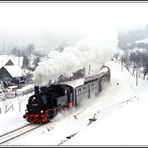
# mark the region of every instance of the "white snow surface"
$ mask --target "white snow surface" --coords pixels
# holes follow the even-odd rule
[[[137,87],[135,77],[133,77],[124,67],[121,72],[121,65],[112,61],[107,64],[111,70],[111,81],[107,84],[103,90],[96,98],[94,97],[90,99],[85,99],[79,107],[68,110],[63,111],[56,116],[51,122],[44,125],[39,128],[13,140],[1,145],[4,146],[64,146],[104,146],[129,145],[127,146],[139,145],[143,146],[148,145],[148,139],[147,141],[148,133],[148,106],[148,100],[147,98],[148,94],[147,90],[148,86],[148,80],[140,80]],[[1,113],[0,116],[0,135],[6,132],[19,127],[28,123],[22,118],[25,111],[26,104],[28,99],[31,94],[26,96],[8,100],[4,102],[0,102]],[[9,105],[13,104],[13,110],[5,113],[5,104]],[[89,119],[93,117],[95,113],[97,115],[97,119],[94,123],[93,121],[88,127]],[[74,135],[69,139],[65,138],[70,135]]]

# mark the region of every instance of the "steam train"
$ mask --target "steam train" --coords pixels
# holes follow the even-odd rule
[[[105,66],[102,66],[98,74],[84,78],[79,79],[77,80],[65,82],[57,84],[51,84],[48,86],[40,86],[42,87],[36,86],[34,88],[35,92],[34,95],[30,96],[27,104],[25,113],[23,117],[29,122],[32,123],[44,123],[49,122],[52,118],[56,116],[58,112],[65,108],[68,109],[78,106],[81,102],[82,100],[89,99],[94,96],[96,96],[101,92],[103,88],[105,83],[110,81],[110,71],[109,67]]]

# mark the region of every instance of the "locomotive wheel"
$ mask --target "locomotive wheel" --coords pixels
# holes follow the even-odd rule
[[[27,117],[26,113],[24,116],[23,114],[23,118],[26,118]]]
[[[48,112],[48,119],[51,119],[57,115],[57,111],[55,110],[51,110],[53,111]]]

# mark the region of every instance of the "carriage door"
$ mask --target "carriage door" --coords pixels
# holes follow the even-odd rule
[[[97,91],[101,92],[102,88],[101,83],[101,79],[99,79],[98,84],[99,82],[98,86],[99,85],[98,89],[100,89]]]
[[[88,98],[90,98],[90,85],[88,83]]]
[[[74,99],[75,97],[74,101],[73,101],[75,106],[77,106],[77,90],[75,88],[74,93],[74,97],[75,95]]]

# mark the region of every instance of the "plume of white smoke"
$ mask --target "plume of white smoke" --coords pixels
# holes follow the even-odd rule
[[[74,72],[82,68],[88,68],[90,64],[91,65],[94,65],[98,67],[102,64],[108,61],[113,55],[116,52],[118,43],[117,34],[116,30],[113,28],[107,27],[109,28],[102,28],[95,30],[89,30],[84,37],[79,40],[78,41],[75,46],[69,46],[65,48],[64,48],[63,52],[53,51],[51,51],[48,55],[49,59],[45,61],[39,63],[39,65],[36,69],[34,76],[35,85],[47,84],[50,80],[54,80],[58,78],[61,74],[66,74],[70,76]]]

